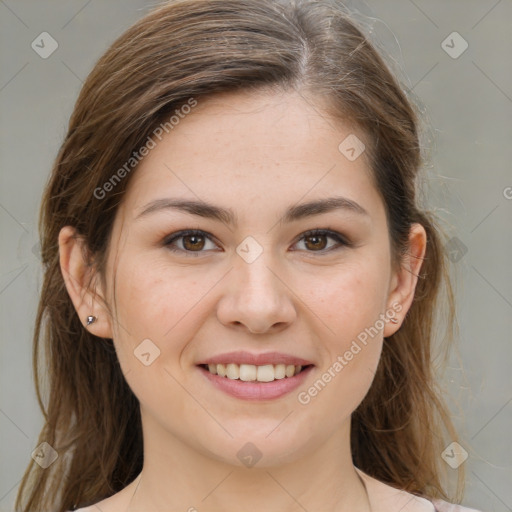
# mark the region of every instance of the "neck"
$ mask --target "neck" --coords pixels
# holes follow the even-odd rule
[[[216,511],[234,512],[242,509],[246,512],[298,512],[320,510],[327,512],[370,511],[370,507],[365,487],[352,463],[348,423],[342,430],[319,446],[316,441],[314,446],[304,448],[299,457],[280,465],[273,464],[263,465],[264,457],[253,467],[241,467],[215,458],[211,455],[198,452],[174,437],[167,431],[158,430],[152,425],[151,436],[144,435],[144,465],[141,474],[132,484],[134,492],[126,512],[138,510],[174,510],[210,512]]]

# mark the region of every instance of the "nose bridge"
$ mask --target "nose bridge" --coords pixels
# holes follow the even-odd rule
[[[283,293],[282,284],[276,275],[277,271],[277,265],[270,249],[266,248],[262,252],[253,259],[246,259],[242,256],[235,264],[236,288],[241,297],[246,302],[255,301],[261,307],[271,307],[275,306],[274,302],[279,300]],[[251,248],[252,255],[254,257],[254,249]],[[261,304],[261,300],[266,301]]]
[[[278,324],[282,326],[293,321],[295,311],[290,292],[283,282],[283,278],[280,275],[280,267],[271,250],[268,246],[264,246],[253,239],[244,241],[238,246],[233,268],[230,274],[230,284],[228,288],[228,297],[224,296],[218,312],[219,318],[223,323],[243,324],[252,332],[263,332]]]

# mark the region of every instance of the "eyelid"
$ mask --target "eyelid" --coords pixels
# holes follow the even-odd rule
[[[197,229],[185,229],[173,233],[169,235],[164,238],[163,245],[173,252],[182,253],[189,255],[197,256],[201,254],[210,251],[186,251],[182,249],[176,248],[171,247],[171,243],[187,236],[191,236],[196,235],[208,239],[213,242],[217,244],[215,237],[209,233],[205,231]]]
[[[317,235],[322,236],[326,236],[335,240],[340,244],[336,247],[331,248],[326,250],[316,251],[307,251],[305,252],[314,253],[325,254],[342,247],[343,246],[347,246],[349,247],[353,245],[351,241],[344,235],[335,230],[328,228],[315,228],[301,233],[294,244],[294,245],[298,242],[307,237]]]
[[[350,247],[354,245],[345,235],[329,228],[315,228],[301,233],[296,239],[293,245],[295,245],[303,239],[313,235],[326,236],[337,241],[338,245],[330,248],[317,251],[305,251],[303,252],[314,254],[323,255],[344,247]],[[211,252],[209,251],[188,251],[181,249],[171,247],[171,243],[187,236],[197,235],[216,243],[216,238],[208,232],[198,229],[187,229],[178,231],[167,236],[163,241],[163,245],[167,247],[173,252],[183,253],[187,255],[198,256],[203,253]]]

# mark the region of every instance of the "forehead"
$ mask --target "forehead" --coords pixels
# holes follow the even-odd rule
[[[197,154],[203,156],[206,147],[212,157],[228,157],[242,168],[251,163],[273,162],[277,158],[283,161],[319,161],[319,149],[326,151],[325,158],[338,156],[339,151],[338,146],[344,135],[358,130],[350,127],[348,123],[337,122],[327,114],[321,104],[298,92],[241,91],[233,93],[224,93],[200,100],[192,112],[179,121],[167,138],[170,146],[186,145],[188,154],[186,158],[185,152],[175,153],[175,159],[184,163]]]
[[[297,92],[246,92],[224,93],[200,100],[189,114],[180,116],[179,122],[160,140],[139,165],[128,189],[125,203],[136,210],[149,200],[167,196],[200,199],[224,198],[232,205],[244,197],[246,203],[252,200],[264,200],[265,205],[297,202],[303,197],[311,199],[339,192],[358,202],[372,203],[379,201],[365,152],[355,159],[346,158],[344,140],[365,140],[364,134],[350,125],[335,121],[316,103]]]

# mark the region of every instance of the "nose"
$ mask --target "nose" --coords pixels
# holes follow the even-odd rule
[[[252,333],[272,333],[281,331],[293,323],[296,317],[296,309],[294,305],[292,288],[281,275],[276,265],[271,262],[269,258],[265,258],[265,251],[255,261],[248,263],[241,258],[235,262],[234,267],[228,275],[225,292],[219,302],[217,310],[217,316],[220,322],[229,327],[248,331]]]

